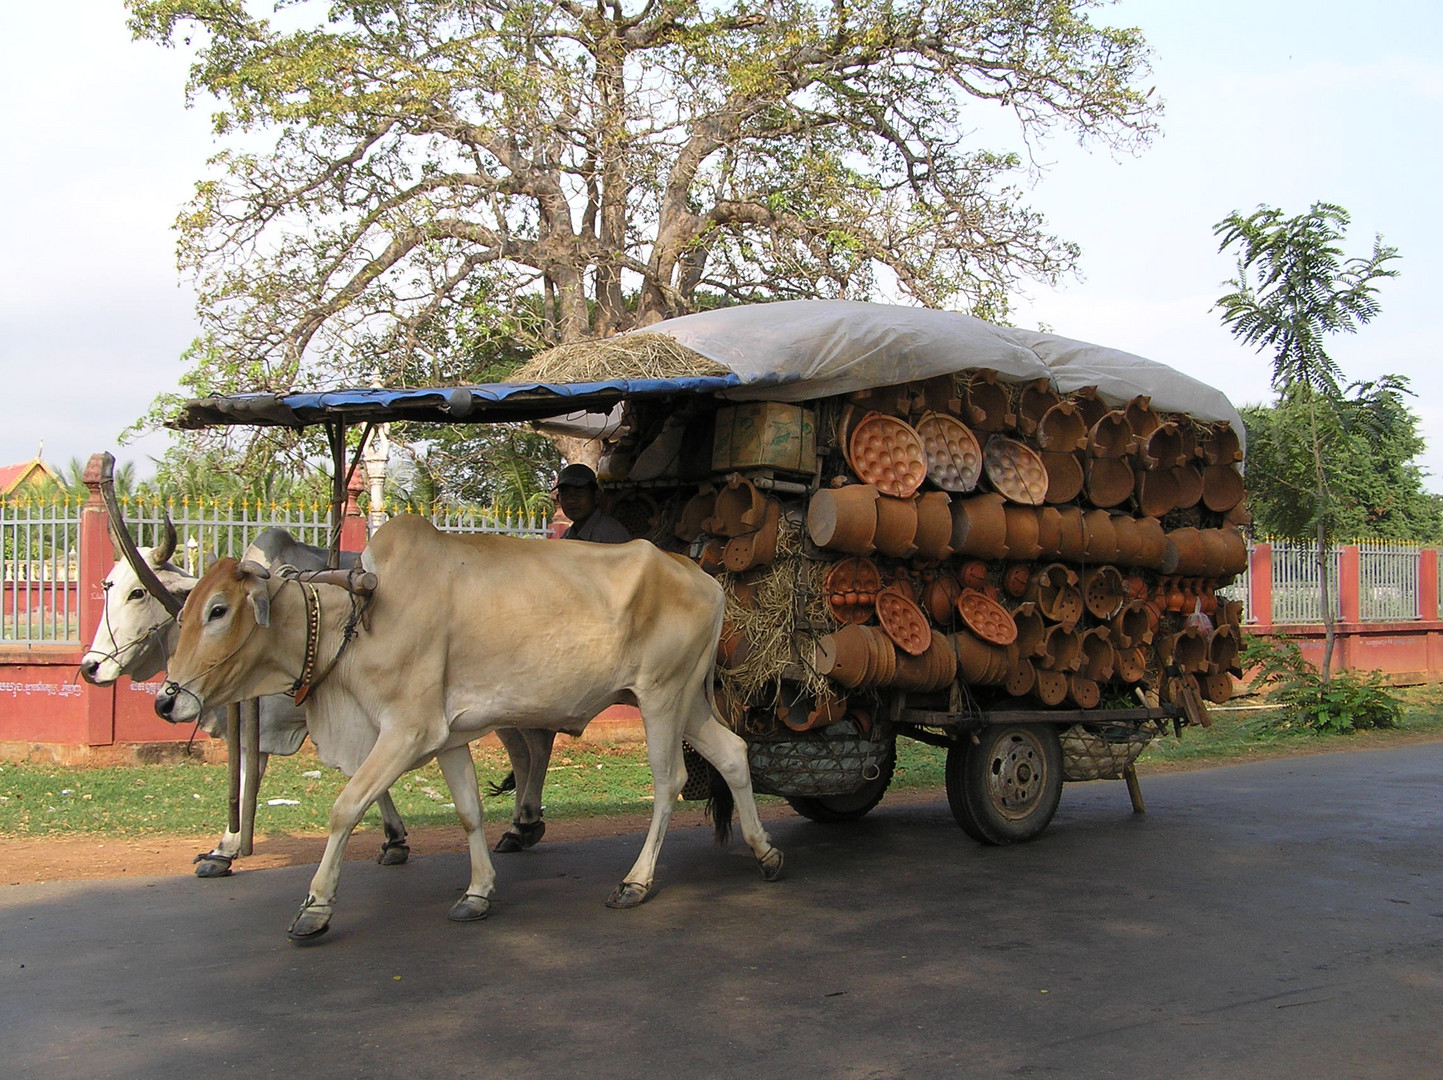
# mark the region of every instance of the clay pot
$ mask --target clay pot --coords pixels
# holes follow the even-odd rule
[[[1105,621],[1113,617],[1125,602],[1124,586],[1122,576],[1114,566],[1106,565],[1089,569],[1084,576],[1082,586],[1082,596],[1088,611],[1097,618]]]
[[[1078,586],[1078,575],[1066,564],[1054,563],[1040,569],[1033,577],[1026,595],[1029,602],[1034,603],[1041,614],[1050,621],[1072,625],[1080,619],[1084,610],[1084,601]]]
[[[952,517],[950,511],[950,498],[944,490],[922,494],[916,501],[915,558],[938,562],[951,556]],[[879,499],[879,530],[881,516]]]
[[[1051,624],[1044,633],[1043,654],[1037,661],[1038,670],[1059,671],[1076,671],[1081,661],[1081,634],[1070,625],[1060,624]]]
[[[1020,656],[1028,659],[1039,658],[1045,653],[1044,640],[1048,624],[1035,602],[1022,603],[1012,614],[1016,633],[1014,644]]]
[[[953,525],[950,543],[956,553],[984,559],[1001,558],[1006,552],[1006,521],[1003,497],[994,493],[990,493],[952,501],[951,508]]]
[[[1223,553],[1221,561],[1221,576],[1230,577],[1244,573],[1248,567],[1248,549],[1246,540],[1236,528],[1226,527],[1219,530],[1223,538]]]
[[[1186,626],[1180,631],[1162,639],[1159,651],[1166,665],[1175,666],[1185,673],[1206,672],[1208,665],[1208,635],[1196,626]]]
[[[970,492],[976,487],[982,473],[982,452],[976,437],[960,420],[943,412],[929,412],[920,419],[916,428],[923,445],[928,477],[936,486],[946,491],[961,493]]]
[[[707,521],[716,516],[715,508],[716,492],[711,486],[705,486],[685,504],[673,531],[676,538],[686,543],[694,542],[704,531]]]
[[[1205,465],[1229,465],[1242,460],[1243,456],[1239,436],[1228,421],[1218,421],[1212,425],[1204,435],[1199,447]]]
[[[967,422],[974,430],[992,432],[1011,430],[1016,427],[1017,417],[1011,410],[1010,394],[1006,388],[998,384],[996,371],[980,368],[965,390],[963,397],[963,415]]]
[[[1060,705],[1068,697],[1068,677],[1066,672],[1043,670],[1038,669],[1037,674],[1037,684],[1035,688],[1035,694],[1044,704],[1050,707]]]
[[[1017,429],[1022,435],[1029,436],[1037,434],[1043,417],[1053,408],[1062,402],[1060,396],[1052,386],[1049,380],[1044,378],[1036,380],[1024,386],[1019,396],[1017,412]]]
[[[860,687],[866,674],[871,651],[871,637],[866,628],[858,625],[851,625],[842,628],[834,633],[821,636],[817,641],[815,661],[817,671],[845,687],[852,688]]]
[[[971,685],[1000,685],[1006,681],[1009,669],[1008,649],[985,642],[968,632],[960,631],[952,636],[952,645],[957,657],[957,676],[965,683]]]
[[[1140,681],[1146,676],[1146,666],[1144,649],[1138,647],[1123,649],[1115,649],[1114,664],[1114,678],[1125,683],[1135,683]]]
[[[1117,553],[1116,535],[1111,516],[1106,510],[1099,509],[1086,512],[1083,517],[1086,540],[1084,554],[1086,561],[1094,563],[1109,563],[1115,560]]]
[[[1160,521],[1152,517],[1133,518],[1133,527],[1139,539],[1139,545],[1136,565],[1157,570],[1165,559],[1167,548],[1167,538]]]
[[[961,591],[961,585],[956,577],[949,573],[937,575],[923,587],[922,606],[934,623],[944,626],[951,625],[957,615],[954,604]]]
[[[1008,567],[1003,576],[1003,590],[1010,596],[1016,599],[1020,599],[1026,594],[1032,575],[1028,566],[1018,563]]]
[[[984,471],[993,489],[1011,502],[1029,506],[1038,506],[1044,502],[1049,485],[1048,475],[1038,452],[1020,441],[995,434],[989,438],[983,451]]]
[[[989,574],[987,565],[979,560],[969,560],[962,565],[959,580],[964,589],[982,590],[987,583]]]
[[[1221,529],[1200,529],[1200,539],[1203,550],[1203,562],[1200,576],[1209,579],[1217,579],[1223,575],[1229,552],[1229,541]]]
[[[764,516],[758,528],[750,534],[733,536],[727,543],[723,557],[726,568],[734,573],[739,573],[755,567],[769,566],[775,558],[782,504],[774,498],[764,498]]]
[[[1090,429],[1087,447],[1088,456],[1099,458],[1114,458],[1126,456],[1132,450],[1134,434],[1124,411],[1115,410],[1106,414]]]
[[[1042,550],[1039,540],[1039,523],[1037,512],[1033,507],[1007,505],[1004,509],[1006,524],[1006,539],[1007,557],[1015,561],[1027,561],[1036,560]]]
[[[1184,509],[1195,506],[1204,495],[1204,478],[1201,470],[1194,463],[1188,463],[1167,470],[1172,478],[1175,490],[1175,508]]]
[[[1084,512],[1076,506],[1058,508],[1062,526],[1059,548],[1059,557],[1068,562],[1079,562],[1084,559],[1086,551],[1086,528],[1084,520]]]
[[[1136,519],[1125,515],[1117,515],[1113,520],[1117,549],[1116,563],[1120,566],[1133,567],[1140,565],[1139,560],[1143,538]]]
[[[705,545],[698,559],[698,566],[708,574],[715,575],[725,569],[724,560],[726,540],[718,538],[710,541]]]
[[[914,499],[880,495],[876,503],[876,525],[873,537],[873,543],[880,554],[897,558],[910,557],[916,550],[915,538],[918,528],[917,504]]]
[[[1089,431],[1111,410],[1111,406],[1098,396],[1096,386],[1085,386],[1074,392],[1070,400],[1077,407],[1081,414],[1085,425]]]
[[[1106,627],[1095,627],[1084,632],[1082,639],[1082,658],[1079,670],[1080,675],[1097,682],[1107,682],[1112,676],[1115,661],[1113,648],[1110,638],[1110,630]]]
[[[717,659],[718,667],[724,670],[734,670],[745,664],[753,650],[753,645],[744,632],[734,624],[727,622],[723,626],[717,648]]]
[[[1144,470],[1137,473],[1134,492],[1138,509],[1143,516],[1160,518],[1178,506],[1179,493],[1175,469],[1158,470]]]
[[[1035,667],[1030,659],[1018,658],[1010,665],[1004,684],[1007,693],[1015,697],[1020,697],[1032,693],[1036,686],[1037,675]]]
[[[1182,432],[1176,423],[1167,422],[1159,424],[1147,439],[1144,451],[1140,456],[1143,464],[1147,469],[1170,468],[1186,464],[1190,456],[1190,450],[1185,448]]]
[[[766,498],[751,482],[740,476],[733,474],[725,486],[716,494],[714,514],[706,523],[705,531],[715,536],[736,537],[747,535],[760,528],[766,513]]]
[[[857,484],[838,488],[818,490],[811,498],[807,513],[807,531],[814,544],[820,547],[855,555],[867,555],[875,550],[874,539],[877,523],[878,491],[869,485]]]
[[[1048,485],[1044,500],[1052,505],[1071,502],[1079,495],[1083,488],[1085,480],[1083,466],[1078,454],[1071,452],[1043,451],[1040,456],[1047,474]]]
[[[870,560],[859,556],[840,560],[827,572],[824,583],[830,611],[839,622],[845,624],[862,624],[874,614],[876,597],[882,586],[881,577],[876,565]]]
[[[1225,513],[1241,502],[1245,493],[1243,479],[1235,465],[1208,465],[1203,469],[1202,484],[1202,501],[1207,508],[1216,512]]]
[[[1186,527],[1173,530],[1167,534],[1167,539],[1176,547],[1177,559],[1173,572],[1181,576],[1194,576],[1201,573],[1204,561],[1204,554],[1200,530],[1192,527]]]
[[[1140,600],[1128,600],[1110,621],[1111,641],[1116,648],[1131,648],[1150,644],[1153,636],[1152,622],[1144,602]]]
[[[1039,558],[1057,558],[1060,554],[1063,523],[1061,513],[1056,507],[1045,506],[1037,509]]]
[[[1134,436],[1134,447],[1136,452],[1141,452],[1157,429],[1161,424],[1161,419],[1151,407],[1151,398],[1146,395],[1138,395],[1131,400],[1124,409],[1125,418]]]
[[[1086,465],[1086,496],[1094,506],[1108,508],[1117,506],[1129,498],[1134,492],[1135,480],[1134,472],[1130,461],[1126,457],[1088,458]]]
[[[1087,709],[1095,708],[1099,704],[1101,695],[1100,688],[1096,680],[1077,674],[1073,674],[1068,677],[1068,687],[1067,698],[1080,708]]]
[[[1238,628],[1233,625],[1223,625],[1216,628],[1208,638],[1207,653],[1208,662],[1212,669],[1233,672],[1241,676],[1240,659],[1240,638]]]
[[[1085,421],[1081,410],[1074,401],[1061,401],[1049,409],[1040,419],[1037,431],[1038,446],[1044,451],[1066,453],[1086,448],[1089,426]]]
[[[1233,697],[1234,684],[1232,676],[1226,672],[1204,674],[1199,681],[1201,692],[1207,700],[1216,704],[1225,704]]]

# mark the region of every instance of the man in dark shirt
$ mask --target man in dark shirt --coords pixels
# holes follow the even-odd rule
[[[598,508],[600,489],[595,473],[587,465],[575,463],[565,466],[559,473],[556,481],[557,501],[562,511],[573,522],[561,538],[604,543],[626,543],[632,538],[624,526]]]

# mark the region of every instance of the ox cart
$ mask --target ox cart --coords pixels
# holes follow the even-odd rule
[[[324,428],[332,451],[337,521],[369,430],[381,423],[525,423],[583,440],[605,488],[609,511],[634,535],[695,560],[724,586],[728,611],[718,651],[717,705],[724,722],[746,740],[755,790],[783,796],[805,817],[830,823],[859,819],[879,803],[891,781],[899,736],[945,747],[947,798],[959,824],[976,840],[997,845],[1036,837],[1053,817],[1064,781],[1125,779],[1136,812],[1144,808],[1132,764],[1151,739],[1206,720],[1206,701],[1227,701],[1239,670],[1241,603],[1219,593],[1245,568],[1242,421],[1224,395],[1166,366],[1114,350],[947,313],[840,301],[795,302],[727,309],[675,319],[604,342],[551,349],[503,384],[210,397],[189,402],[173,422],[179,428],[242,424]],[[685,797],[704,797],[704,784],[689,784]]]

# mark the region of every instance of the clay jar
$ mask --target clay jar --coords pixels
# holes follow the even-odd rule
[[[1084,557],[1088,562],[1099,563],[1107,563],[1115,560],[1117,553],[1116,534],[1111,515],[1105,510],[1098,509],[1086,512],[1083,516],[1085,535],[1085,546]]]
[[[871,485],[857,484],[844,487],[818,490],[811,498],[807,514],[807,532],[816,546],[855,555],[867,555],[875,550],[874,539],[877,523],[876,504],[880,494]]]
[[[876,522],[873,539],[876,550],[883,555],[900,558],[911,556],[917,549],[915,542],[918,526],[917,504],[914,499],[880,495],[876,502]]]
[[[951,504],[953,526],[950,543],[955,553],[983,559],[997,559],[1006,554],[1006,517],[1004,511],[1005,500],[998,494],[991,493],[954,500]]]

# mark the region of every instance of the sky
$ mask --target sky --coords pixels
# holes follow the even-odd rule
[[[1063,135],[1038,148],[1025,195],[1059,235],[1082,245],[1081,273],[1055,287],[1030,284],[1015,305],[1012,322],[1129,351],[1173,366],[1222,390],[1238,405],[1270,400],[1271,359],[1236,344],[1212,307],[1236,267],[1218,248],[1211,227],[1228,213],[1268,204],[1295,215],[1318,200],[1341,204],[1353,214],[1346,253],[1366,255],[1376,233],[1401,252],[1400,277],[1381,284],[1382,314],[1356,335],[1332,338],[1329,348],[1351,382],[1395,373],[1410,379],[1428,450],[1421,459],[1430,489],[1443,493],[1443,310],[1443,217],[1438,208],[1443,159],[1443,7],[1435,1],[1215,0],[1204,6],[1174,0],[1126,0],[1094,17],[1141,28],[1154,51],[1152,82],[1165,105],[1159,137],[1136,156],[1082,149]],[[59,468],[105,449],[147,474],[168,443],[163,432],[121,445],[120,437],[158,393],[177,389],[182,354],[196,333],[193,295],[175,267],[173,220],[214,151],[205,107],[185,108],[186,52],[130,41],[121,0],[78,0],[64,7],[13,3],[0,6],[0,147],[0,367],[7,387],[0,410],[0,465],[43,456]]]

